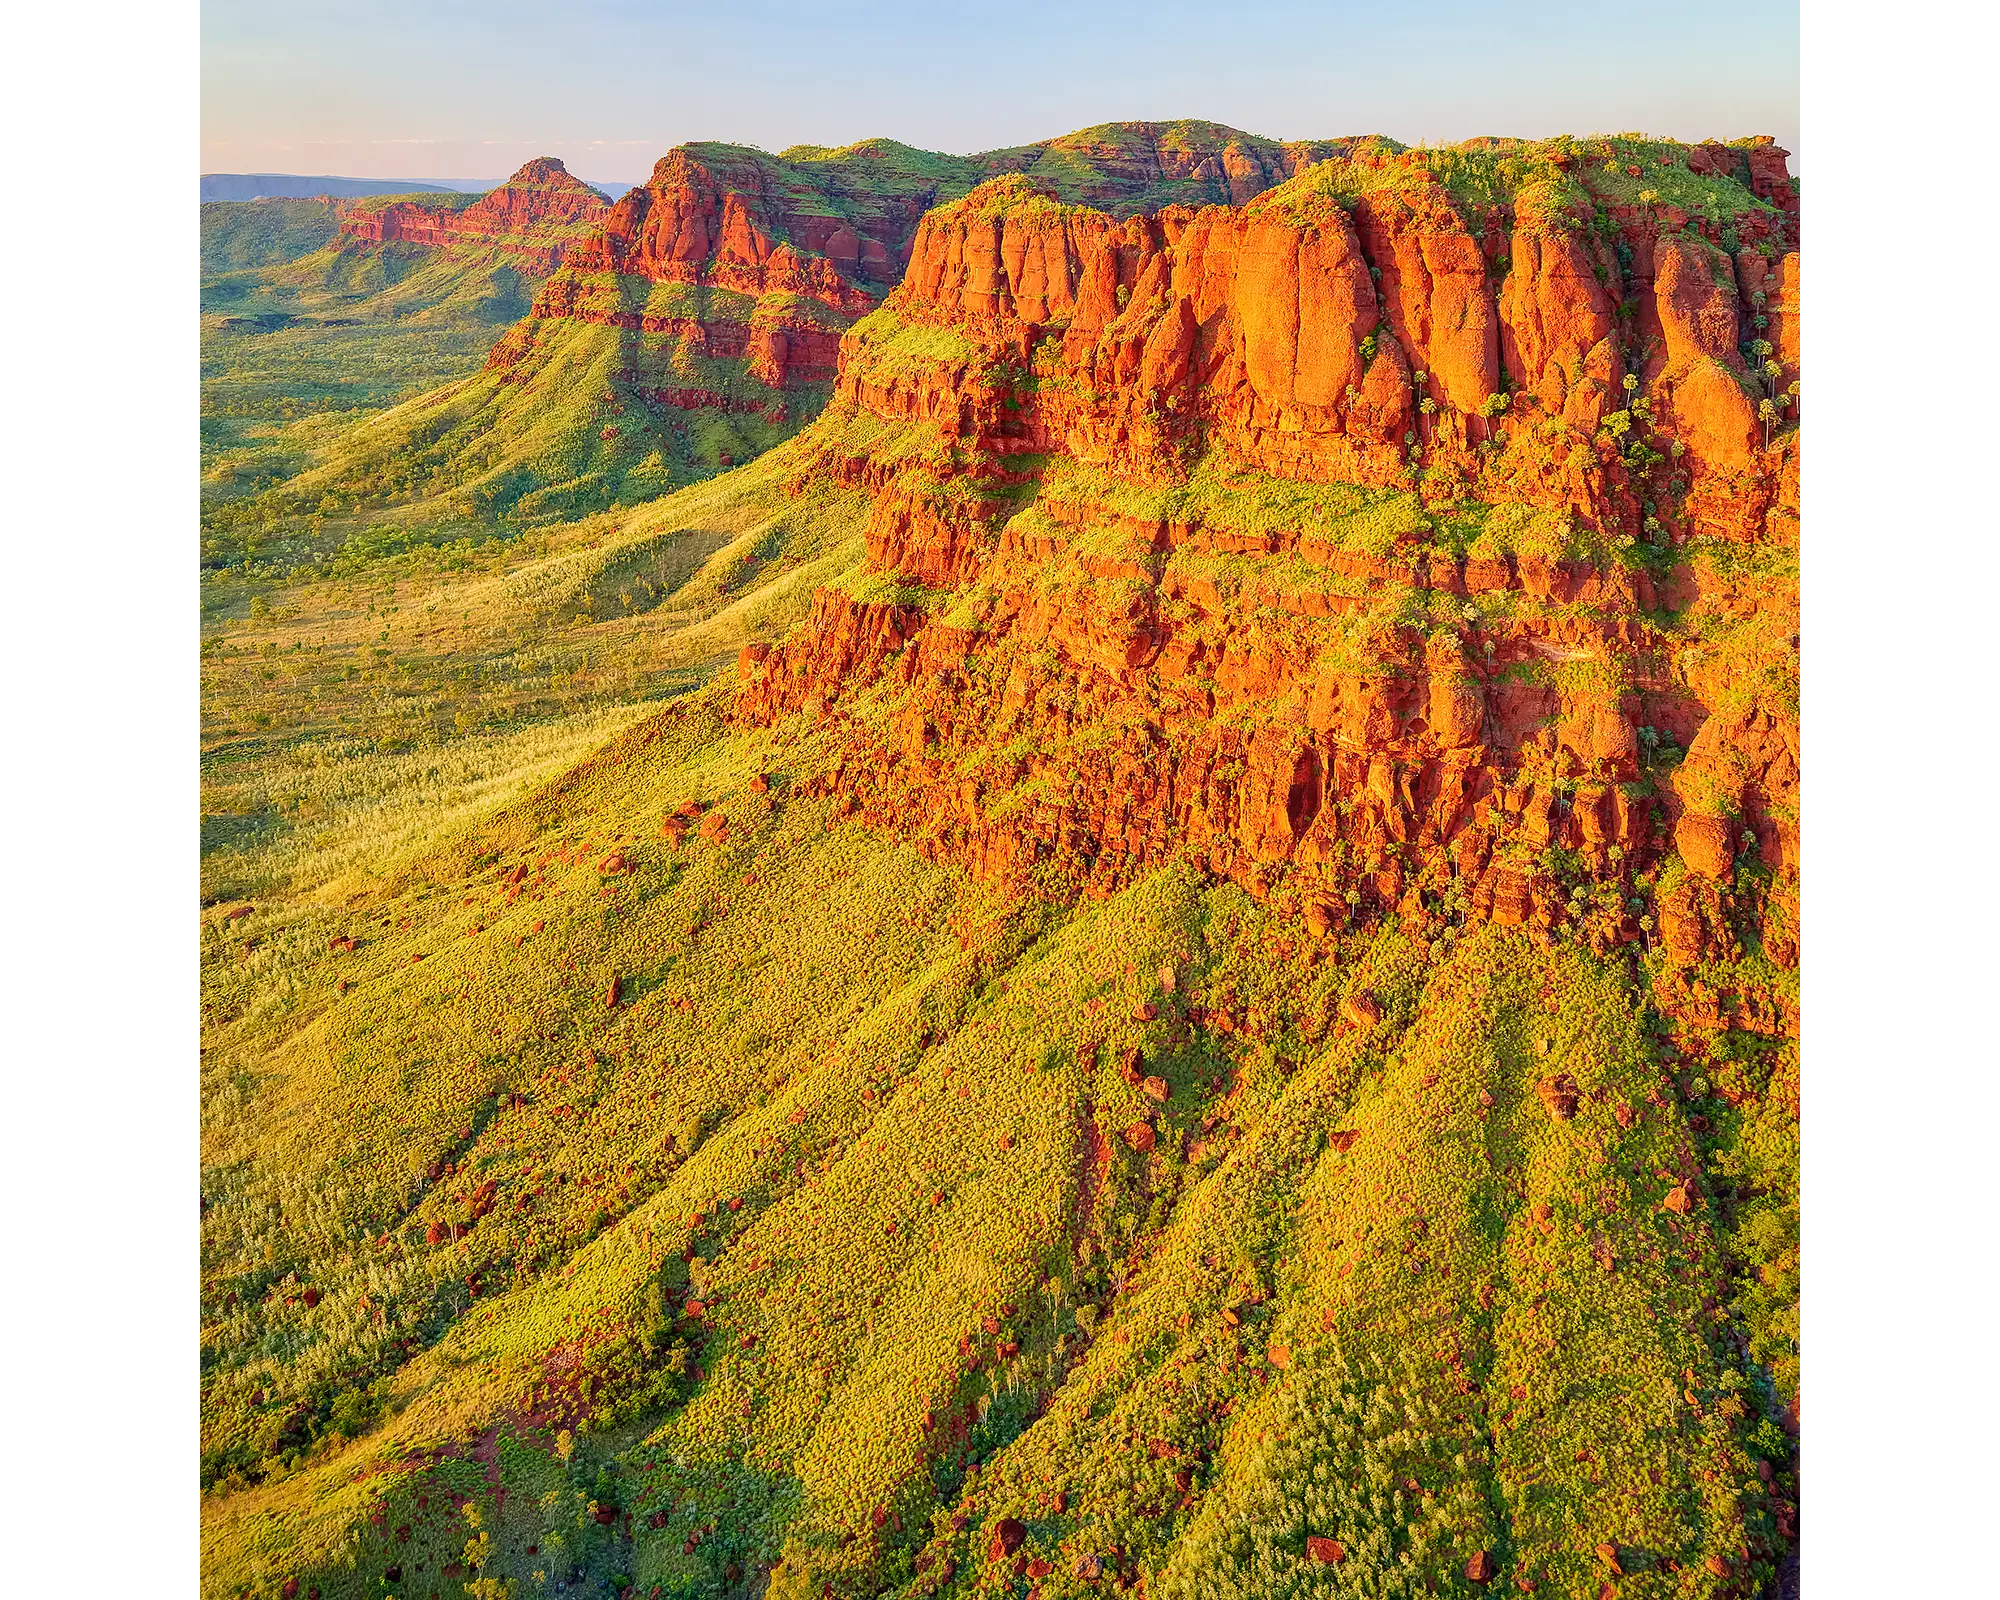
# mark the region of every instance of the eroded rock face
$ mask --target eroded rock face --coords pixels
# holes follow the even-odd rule
[[[1584,426],[1591,431],[1613,397],[1607,381],[1613,376],[1606,358],[1593,373],[1590,358],[1602,346],[1607,359],[1613,350],[1615,304],[1608,289],[1598,279],[1603,259],[1594,259],[1585,239],[1563,229],[1532,227],[1517,229],[1511,243],[1512,269],[1502,282],[1498,298],[1500,349],[1504,368],[1516,391],[1530,393],[1546,415],[1564,417],[1572,393],[1595,381],[1597,411]]]
[[[530,318],[495,350],[488,369],[505,370],[527,360],[561,323],[578,321],[666,337],[641,346],[623,377],[644,401],[677,410],[722,410],[795,426],[817,411],[836,372],[840,334],[906,275],[946,275],[969,313],[993,299],[999,262],[1022,296],[1005,311],[1038,322],[1064,313],[1074,286],[1063,282],[1060,251],[1040,296],[1017,235],[999,218],[990,231],[968,226],[951,240],[952,254],[912,250],[929,209],[999,174],[1036,173],[1063,194],[1122,215],[1150,199],[1247,200],[1352,141],[1279,144],[1209,123],[1125,123],[968,158],[941,156],[877,140],[834,151],[800,148],[779,156],[723,144],[684,145],[661,158],[649,180],[606,209],[537,298]],[[698,368],[712,374],[706,382],[689,382],[686,372]]]
[[[1313,937],[1392,915],[1421,930],[1462,914],[1549,933],[1574,924],[1595,944],[1653,943],[1690,965],[1733,939],[1740,816],[1782,886],[1796,870],[1796,718],[1781,694],[1744,696],[1743,671],[1775,684],[1796,664],[1794,579],[1732,577],[1702,553],[1719,542],[1767,546],[1759,571],[1782,574],[1796,537],[1797,430],[1763,441],[1744,355],[1753,282],[1796,282],[1796,252],[1744,251],[1763,266],[1739,274],[1724,249],[1683,222],[1636,212],[1611,234],[1546,200],[1479,213],[1434,179],[1360,190],[1331,162],[1244,204],[1118,218],[1060,203],[1019,176],[995,181],[923,219],[902,286],[842,343],[835,398],[809,471],[873,492],[868,565],[910,596],[889,604],[822,589],[803,629],[740,671],[739,719],[770,723],[801,712],[844,729],[846,757],[823,783],[864,816],[978,872],[1107,893],[1170,857],[1187,857],[1296,912]],[[1697,645],[1692,620],[1755,618],[1727,660]],[[1665,868],[1721,887],[1702,901],[1652,900]],[[1784,242],[1787,218],[1745,196],[1747,233]],[[920,473],[881,465],[883,425],[929,463]],[[887,679],[890,692],[861,710],[854,690]],[[1657,753],[1693,742],[1677,773]]]
[[[1433,181],[1364,195],[1355,209],[1373,265],[1379,270],[1387,315],[1400,344],[1417,366],[1433,375],[1435,397],[1459,412],[1474,413],[1499,389],[1498,331],[1500,321],[1485,259],[1461,208]]]
[[[528,162],[507,181],[467,208],[450,210],[430,199],[402,200],[379,208],[351,207],[341,224],[341,240],[368,243],[403,242],[442,248],[473,247],[497,249],[526,274],[540,278],[555,270],[568,250],[612,210],[605,197],[568,173],[561,160],[549,157]]]

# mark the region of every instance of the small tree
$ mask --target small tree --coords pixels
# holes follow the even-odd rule
[[[1752,341],[1749,347],[1757,362],[1759,374],[1766,379],[1768,392],[1776,394],[1776,380],[1782,373],[1782,367],[1773,358],[1774,347],[1769,340],[1761,337]]]

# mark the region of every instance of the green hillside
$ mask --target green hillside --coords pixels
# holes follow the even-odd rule
[[[1392,932],[1309,943],[1237,889],[1170,867],[1103,903],[1005,899],[805,793],[834,735],[801,719],[748,733],[726,722],[734,650],[800,617],[810,588],[860,568],[862,502],[786,491],[805,441],[709,484],[536,540],[386,554],[362,568],[219,603],[208,622],[204,912],[203,1444],[205,1592],[217,1595],[485,1595],[993,1593],[1017,1566],[1045,1596],[1083,1594],[1142,1571],[1169,1594],[1470,1594],[1469,1561],[1558,1594],[1592,1594],[1616,1561],[1619,1595],[1726,1594],[1768,1554],[1790,1448],[1723,1312],[1752,1227],[1785,1249],[1785,1215],[1734,1199],[1667,1205],[1691,1161],[1766,1193],[1787,1156],[1746,1114],[1690,1116],[1640,975],[1509,930],[1468,930],[1442,958]],[[1795,1065],[1759,1046],[1740,1069],[1774,1097]],[[1556,1116],[1539,1086],[1561,1071],[1575,1080],[1575,1116]]]
[[[673,704],[555,782],[405,861],[385,890],[352,904],[262,910],[208,940],[204,1470],[229,1493],[209,1519],[211,1588],[304,1572],[330,1597],[476,1574],[464,1550],[520,1583],[559,1574],[572,1591],[714,1593],[775,1562],[774,1593],[915,1591],[955,1571],[982,1588],[999,1519],[1018,1517],[1054,1594],[1089,1560],[1169,1571],[1169,1592],[1348,1592],[1305,1554],[1308,1533],[1341,1540],[1362,1593],[1458,1592],[1475,1553],[1572,1594],[1614,1544],[1638,1594],[1687,1592],[1664,1563],[1733,1562],[1769,1529],[1757,1462],[1783,1449],[1701,1310],[1720,1266],[1713,1222],[1660,1209],[1690,1141],[1626,982],[1583,957],[1481,932],[1436,967],[1392,934],[1304,964],[1248,898],[1171,870],[1094,909],[1004,904],[793,792],[814,756],[811,735],[729,736],[712,693]],[[1561,1123],[1534,1091],[1551,1065],[1574,1073],[1587,1109]],[[1333,1034],[1341,997],[1365,986],[1387,1009],[1380,1028]],[[1235,1002],[1261,1015],[1254,1035],[1218,1035],[1186,1019]],[[1119,1071],[1135,1046],[1163,1102]],[[684,843],[659,829],[684,808],[700,808]]]
[[[1060,373],[1055,340],[1031,369],[958,327],[857,310],[843,352],[858,400],[823,409],[831,384],[767,385],[715,335],[821,315],[789,292],[644,278],[582,258],[559,269],[568,311],[522,316],[498,256],[322,240],[280,211],[216,234],[204,295],[201,800],[201,1591],[215,1600],[1081,1600],[1538,1595],[1580,1600],[1742,1600],[1797,1592],[1800,1064],[1792,926],[1746,795],[1769,807],[1797,745],[1747,695],[1796,706],[1796,520],[1780,506],[1747,537],[1636,538],[1538,500],[1276,474],[1209,438],[1168,473],[1080,451],[1013,448]],[[998,199],[1137,207],[1233,181],[1189,156],[1232,138],[1236,167],[1303,156],[1210,124],[1113,125],[986,157],[939,157],[881,140],[834,151],[688,147],[797,231],[880,219],[1013,170]],[[1270,207],[1309,222],[1365,192],[1436,184],[1468,207],[1517,191],[1526,158],[1494,148],[1301,171]],[[1214,845],[1262,807],[1284,848],[1395,860],[1343,892],[1231,867]],[[1736,181],[1604,157],[1720,232]],[[1558,740],[1603,724],[1630,738],[1631,764],[1589,768]],[[1293,727],[1327,684],[1347,707],[1305,761]]]
[[[204,280],[232,272],[282,265],[327,245],[338,232],[339,209],[335,203],[320,199],[270,199],[246,202],[204,202],[201,208],[201,269]]]
[[[268,242],[273,259],[210,273],[206,237],[202,303],[202,457],[204,526],[213,557],[219,537],[237,558],[263,521],[261,512],[244,521],[239,503],[298,475],[350,426],[368,415],[477,370],[500,328],[525,312],[532,287],[498,252],[439,252],[415,245],[339,245],[312,229],[282,229],[275,238],[218,237],[216,254],[246,256]],[[310,206],[313,202],[258,202],[235,210]],[[275,259],[294,242],[305,246],[298,255]]]

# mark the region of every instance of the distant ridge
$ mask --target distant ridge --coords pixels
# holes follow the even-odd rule
[[[499,186],[507,180],[373,180],[338,177],[264,173],[246,174],[204,173],[200,179],[200,201],[245,201],[261,198],[310,198],[318,196],[351,197],[416,193],[484,193]],[[614,201],[632,186],[625,183],[599,183],[592,185]]]
[[[307,176],[284,174],[202,174],[200,181],[201,201],[244,201],[260,198],[310,198],[322,195],[350,197],[419,192],[480,192],[490,185],[454,184],[408,180],[369,180],[327,176]]]

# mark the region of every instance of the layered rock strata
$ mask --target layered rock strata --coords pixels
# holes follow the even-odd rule
[[[1318,936],[1392,916],[1441,936],[1469,918],[1663,949],[1681,969],[1758,950],[1780,969],[1797,961],[1797,229],[1770,145],[1618,148],[1563,142],[1482,152],[1355,150],[1244,203],[1115,218],[1003,177],[923,219],[901,287],[841,341],[837,389],[809,471],[874,491],[867,574],[817,594],[809,623],[775,649],[745,652],[737,717],[766,724],[800,713],[839,729],[843,754],[824,783],[871,821],[912,832],[930,854],[1062,892],[1108,893],[1172,856],[1188,856],[1296,913]],[[1774,1032],[1790,1024],[1771,991],[1679,994]]]
[[[497,251],[524,274],[541,279],[555,270],[568,250],[612,209],[604,196],[568,173],[561,159],[546,156],[527,163],[506,182],[469,205],[459,205],[454,197],[409,197],[378,205],[364,203],[347,207],[341,221],[339,242],[344,245],[410,244],[443,249],[471,248]]]
[[[840,335],[901,279],[922,219],[930,208],[997,174],[1031,173],[1059,194],[1122,215],[1165,196],[1197,200],[1246,200],[1354,141],[1281,144],[1206,123],[1114,124],[1011,150],[954,158],[875,139],[838,150],[798,147],[777,157],[721,143],[684,145],[660,159],[649,182],[625,195],[538,296],[531,317],[494,350],[489,370],[512,370],[580,321],[635,333],[620,379],[640,402],[681,411],[721,410],[802,423],[824,403],[836,369]]]

